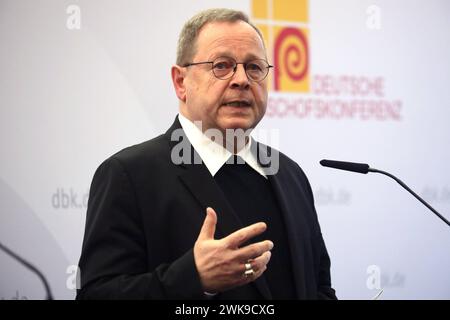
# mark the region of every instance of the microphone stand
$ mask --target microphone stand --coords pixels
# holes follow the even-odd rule
[[[416,198],[429,209],[448,225],[450,226],[450,222],[444,217],[440,214],[430,205],[412,190],[404,183],[398,178],[391,174],[387,172],[380,170],[372,168],[368,168],[369,173],[370,172],[379,173],[387,176],[393,179],[398,183]]]
[[[379,173],[387,176],[393,179],[398,183],[406,190],[410,193],[436,215],[445,223],[450,227],[450,222],[444,217],[440,214],[424,200],[399,179],[393,175],[387,172],[380,170],[372,168],[366,163],[359,163],[340,161],[324,159],[320,161],[321,166],[342,170],[366,174],[369,172]]]
[[[30,263],[16,254],[1,243],[0,244],[0,249],[16,260],[21,264],[30,270],[38,276],[44,285],[46,293],[46,300],[53,300],[53,297],[51,292],[50,287],[44,275],[35,267]]]

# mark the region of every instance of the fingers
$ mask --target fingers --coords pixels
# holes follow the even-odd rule
[[[241,280],[243,284],[251,282],[255,280],[261,276],[266,270],[271,257],[271,252],[265,249],[273,248],[273,243],[270,241],[266,241],[248,246],[240,250],[245,250],[240,253],[243,257],[248,257],[248,252],[251,252],[251,255],[257,254],[262,249],[263,253],[253,259],[246,259],[241,265],[240,270]],[[253,272],[249,274],[247,272],[251,269]]]
[[[271,257],[271,252],[269,251],[267,251],[260,256],[255,259],[249,261],[246,263],[250,263],[251,267],[255,273],[257,273],[262,270],[266,270],[266,269]],[[246,270],[245,263],[242,272],[244,273]]]
[[[243,284],[251,282],[255,280],[261,276],[266,270],[267,269],[267,265],[270,260],[271,254],[269,250],[259,257],[251,261],[246,262],[251,264],[251,270],[253,270],[253,273],[248,275],[247,276],[246,271],[250,269],[247,269],[245,265],[244,263],[243,265],[241,274],[242,280],[241,280]]]
[[[232,248],[236,248],[250,239],[262,233],[266,230],[267,226],[264,222],[259,222],[243,228],[236,231],[225,238],[223,239],[226,243],[228,247]]]
[[[206,216],[199,234],[198,240],[210,240],[214,239],[214,235],[215,233],[217,221],[217,216],[214,210],[213,209],[208,207],[206,210]]]
[[[214,239],[217,221],[217,213],[211,208],[206,208],[206,215],[197,240],[194,246],[194,258],[203,288],[209,292],[218,292],[239,286],[253,281],[260,277],[266,269],[271,256],[270,250],[273,248],[273,243],[268,240],[241,247],[242,244],[265,231],[267,227],[265,223],[261,222],[243,228],[222,239],[218,240]],[[246,274],[245,271],[252,269],[252,272]],[[244,264],[251,263],[246,267]]]
[[[267,252],[268,252],[272,249],[274,245],[272,241],[268,240],[260,242],[252,244],[251,244],[242,248],[238,249],[236,253],[236,256],[239,261],[246,261],[250,259],[254,259],[262,255]]]
[[[262,267],[264,268],[257,270],[259,271],[256,271],[253,277],[249,282],[256,280],[258,278],[266,271],[267,267],[267,266]]]

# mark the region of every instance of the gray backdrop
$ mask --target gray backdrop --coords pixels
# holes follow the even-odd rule
[[[267,115],[260,125],[261,130],[273,134],[266,139],[298,162],[309,176],[315,195],[319,217],[332,262],[333,285],[341,299],[370,299],[382,289],[381,299],[450,299],[450,229],[393,181],[375,174],[366,176],[323,168],[317,163],[324,158],[364,162],[396,174],[450,219],[449,145],[450,93],[450,2],[445,0],[419,1],[314,0],[304,1],[308,15],[306,20],[294,22],[277,18],[274,7],[295,5],[289,1],[227,0],[181,1],[107,0],[35,1],[0,0],[0,212],[0,241],[31,261],[45,273],[57,299],[73,299],[75,292],[75,272],[81,248],[89,186],[96,167],[106,158],[124,147],[147,140],[167,129],[176,115],[178,103],[170,79],[170,67],[174,63],[177,37],[184,22],[201,9],[224,6],[243,10],[263,25],[271,26],[271,36],[275,36],[276,25],[300,27],[307,36],[308,90],[272,90]],[[0,251],[0,299],[44,298],[43,288],[37,277]],[[283,47],[274,48],[272,38],[268,42],[270,60],[282,71],[295,66],[295,56],[287,60],[273,61],[275,49],[283,57]],[[258,18],[253,8],[263,5],[272,8],[265,19]],[[296,39],[285,39],[302,50]]]

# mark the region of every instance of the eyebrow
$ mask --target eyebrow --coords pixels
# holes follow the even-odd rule
[[[210,55],[209,60],[212,61],[217,58],[222,57],[228,57],[233,58],[236,60],[237,60],[231,52],[227,51],[220,51],[211,56]],[[254,54],[250,53],[246,55],[244,61],[248,61],[258,59],[262,59],[266,60],[268,58],[264,57],[260,57]]]

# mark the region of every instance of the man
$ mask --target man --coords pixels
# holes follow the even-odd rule
[[[225,9],[214,9],[199,13],[186,23],[180,35],[176,65],[172,67],[172,79],[180,105],[180,112],[173,125],[164,135],[121,151],[104,162],[95,173],[90,192],[84,242],[80,260],[81,284],[77,299],[103,298],[110,299],[302,299],[336,298],[330,282],[330,263],[315,211],[311,189],[306,177],[297,164],[282,154],[252,140],[248,135],[265,114],[268,94],[266,78],[270,68],[261,34],[242,12]]]

